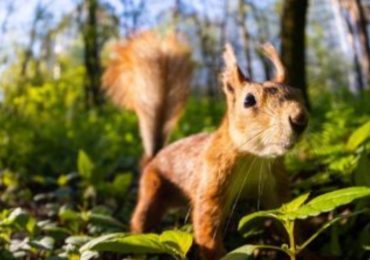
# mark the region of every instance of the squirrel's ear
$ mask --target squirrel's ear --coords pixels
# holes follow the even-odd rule
[[[271,61],[275,68],[275,77],[271,80],[277,83],[283,83],[285,80],[286,75],[285,74],[285,69],[283,64],[281,60],[277,51],[272,44],[267,42],[262,45],[261,46],[261,50],[266,57]]]
[[[244,75],[238,66],[234,51],[230,43],[226,43],[225,48],[223,55],[225,66],[222,76],[223,86],[225,91],[234,91],[234,89],[242,85],[243,82],[248,81],[249,81]]]

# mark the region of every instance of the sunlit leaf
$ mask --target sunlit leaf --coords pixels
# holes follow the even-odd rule
[[[80,252],[89,251],[107,252],[111,252],[127,254],[140,254],[163,253],[174,253],[170,250],[160,242],[158,234],[133,234],[133,235],[122,233],[115,233],[93,239],[82,247],[81,246]]]
[[[71,209],[65,207],[61,207],[58,214],[60,218],[60,219],[65,220],[79,220],[81,218],[80,213],[77,212]]]
[[[114,178],[113,185],[114,191],[115,193],[124,194],[126,193],[132,181],[132,174],[130,173],[121,173],[123,174],[119,174]]]
[[[47,237],[43,237],[43,238],[39,240],[33,240],[29,242],[30,245],[35,248],[39,250],[49,250],[49,251],[53,249],[54,247],[55,240],[51,237]]]
[[[254,251],[257,249],[258,249],[258,245],[244,245],[230,252],[222,258],[220,259],[223,260],[241,260],[254,259],[252,256]]]
[[[330,192],[319,196],[313,199],[296,210],[296,211],[288,213],[283,217],[292,220],[297,218],[302,219],[312,216],[318,215],[322,213],[330,211],[338,207],[349,203],[353,201],[370,195],[370,188],[364,187],[352,187],[348,188],[342,189],[336,191]]]
[[[161,234],[159,238],[161,243],[168,245],[168,246],[176,251],[176,253],[184,257],[185,257],[190,248],[192,244],[193,239],[191,234],[189,233],[177,230],[168,230],[170,231],[165,231]]]
[[[80,248],[80,253],[87,251],[112,252],[126,254],[167,254],[176,255],[182,258],[184,258],[192,243],[192,235],[188,233],[180,231],[164,231],[161,235],[153,234],[136,234],[116,233],[102,236],[92,240],[87,243]]]
[[[370,121],[369,121],[354,131],[348,140],[347,145],[347,149],[353,151],[369,138],[370,138]]]
[[[93,176],[94,165],[93,163],[87,154],[82,150],[80,150],[78,154],[78,162],[77,160],[78,166],[78,171],[82,177],[86,179],[91,180]]]
[[[87,260],[94,259],[98,259],[99,255],[97,252],[91,251],[84,251],[81,255],[80,260]]]
[[[290,212],[294,211],[300,207],[308,198],[309,197],[309,193],[308,193],[301,195],[290,202],[283,205],[282,208],[283,212]]]

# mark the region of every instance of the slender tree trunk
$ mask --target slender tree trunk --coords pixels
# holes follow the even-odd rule
[[[87,20],[83,29],[84,51],[84,60],[86,72],[85,81],[85,92],[86,104],[88,107],[100,105],[103,101],[101,93],[100,84],[101,73],[100,54],[100,49],[98,39],[98,27],[97,18],[98,4],[98,0],[86,0],[87,8]]]
[[[269,28],[269,23],[265,14],[258,9],[252,1],[248,1],[248,4],[251,9],[251,14],[252,14],[255,21],[256,21],[257,27],[258,42],[263,43],[267,41],[271,38],[271,36]],[[263,55],[258,55],[259,58],[261,62],[263,71],[264,72],[265,80],[270,80],[272,76],[272,71],[270,63],[265,59],[267,58]]]
[[[364,83],[364,87],[367,87],[369,85],[370,65],[370,57],[369,36],[367,30],[367,22],[364,10],[360,0],[355,0],[351,2],[351,11],[357,31],[359,41],[359,45],[361,56],[359,60],[363,76]]]
[[[360,0],[356,0],[356,6],[358,9],[359,18],[358,21],[361,32],[361,41],[366,51],[366,57],[369,61],[370,59],[370,48],[369,37],[367,29],[367,25],[368,21],[366,15],[366,13],[362,4]]]
[[[239,0],[238,25],[241,31],[241,36],[243,43],[243,47],[246,60],[247,67],[247,71],[249,78],[253,79],[252,59],[251,55],[250,40],[251,42],[250,36],[246,22],[247,16],[246,11],[245,4],[244,0]]]
[[[307,106],[309,106],[309,102],[307,92],[306,74],[305,65],[305,37],[306,15],[308,7],[308,0],[285,0],[284,2],[282,20],[281,36],[282,42],[282,59],[287,71],[287,79],[286,83],[294,87],[301,89]]]
[[[353,60],[355,75],[355,80],[356,92],[362,92],[364,88],[364,84],[365,84],[361,68],[361,64],[360,59],[357,48],[356,47],[356,41],[354,35],[354,29],[351,22],[349,17],[348,16],[344,19],[345,21],[347,26],[348,32],[348,37],[347,35],[348,40],[352,46],[353,52]]]
[[[215,68],[214,56],[214,52],[211,40],[208,31],[211,30],[211,23],[206,17],[204,22],[200,20],[196,15],[192,16],[194,21],[198,28],[197,33],[199,38],[203,67],[207,70],[206,81],[207,86],[206,87],[206,94],[210,97],[215,97],[216,93],[214,86],[215,84],[214,75],[217,75],[217,72]]]
[[[366,19],[365,12],[362,5],[360,0],[338,0],[343,18],[347,26],[347,30],[348,34],[347,37],[351,45],[353,52],[353,56],[354,68],[356,76],[356,86],[357,92],[361,92],[369,83],[370,71],[370,57],[369,36],[367,30],[367,23]]]

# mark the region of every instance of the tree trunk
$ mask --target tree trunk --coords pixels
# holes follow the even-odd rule
[[[100,105],[103,100],[101,93],[100,84],[101,73],[100,54],[100,48],[98,40],[98,27],[97,18],[98,4],[98,0],[86,0],[87,10],[87,19],[85,23],[83,30],[84,50],[84,60],[86,72],[85,81],[85,93],[86,103],[87,107],[96,106]]]
[[[360,40],[364,49],[365,54],[364,58],[367,62],[367,73],[369,73],[370,75],[370,64],[369,66],[370,60],[370,48],[369,37],[367,29],[367,23],[368,23],[365,11],[362,4],[360,0],[356,0],[356,6],[358,10],[358,14],[359,18],[358,19],[358,23],[360,30]]]
[[[238,9],[239,7],[237,21],[238,19],[238,25],[241,31],[241,36],[243,43],[244,54],[245,56],[247,68],[247,72],[249,79],[253,79],[252,59],[251,54],[251,50],[250,43],[251,41],[249,32],[246,23],[247,15],[244,0],[239,0],[238,7]]]
[[[367,29],[367,23],[366,19],[365,12],[362,5],[360,0],[337,0],[340,7],[342,16],[347,26],[347,37],[349,42],[352,46],[354,70],[355,74],[356,82],[356,86],[355,90],[358,92],[362,92],[363,89],[369,84],[370,66],[370,56],[369,41]]]
[[[282,50],[282,59],[286,69],[287,78],[286,83],[294,87],[301,89],[307,106],[309,106],[309,102],[307,93],[307,89],[305,65],[305,34],[306,16],[308,5],[308,0],[285,0],[284,2],[281,28]]]

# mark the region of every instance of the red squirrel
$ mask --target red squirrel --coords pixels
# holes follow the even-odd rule
[[[260,199],[263,207],[268,208],[276,207],[289,200],[289,181],[281,158],[295,143],[307,125],[308,117],[300,91],[284,84],[285,75],[284,68],[275,49],[267,43],[262,48],[265,54],[272,62],[276,71],[274,79],[262,83],[253,81],[244,76],[238,65],[232,46],[227,43],[223,55],[225,66],[221,75],[223,91],[226,97],[227,107],[224,117],[220,125],[214,132],[195,134],[165,146],[169,134],[179,117],[187,99],[192,72],[191,51],[180,35],[173,33],[159,33],[148,31],[136,35],[115,47],[115,57],[108,66],[103,78],[103,82],[107,95],[111,97],[116,104],[132,109],[137,113],[144,150],[145,159],[140,178],[138,201],[131,220],[131,231],[137,233],[148,232],[159,226],[161,219],[168,209],[173,207],[190,206],[192,210],[192,219],[195,241],[199,247],[202,259],[220,259],[225,253],[222,240],[222,227],[235,199],[240,196],[248,198]],[[258,185],[262,177],[265,185]]]

